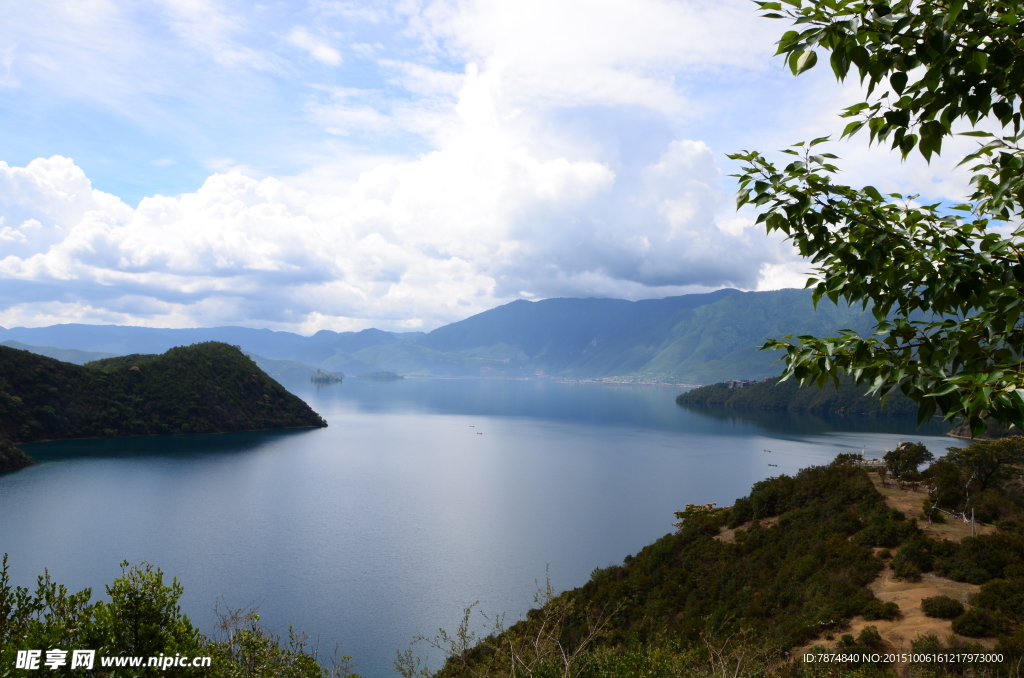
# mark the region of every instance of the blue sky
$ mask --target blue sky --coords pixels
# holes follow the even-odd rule
[[[3,2],[0,53],[0,326],[80,322],[173,326],[245,325],[310,333],[320,329],[429,329],[518,298],[565,296],[657,297],[729,286],[755,290],[800,285],[805,266],[786,244],[753,226],[752,215],[732,210],[731,165],[724,154],[743,148],[772,149],[841,129],[835,112],[858,97],[857,85],[838,85],[824,67],[794,79],[771,54],[785,23],[758,18],[746,0],[511,1],[253,2],[207,0]],[[838,145],[852,181],[945,198],[963,193],[962,178],[946,163],[900,162],[858,142]]]

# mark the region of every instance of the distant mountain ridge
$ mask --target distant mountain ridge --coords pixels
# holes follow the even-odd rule
[[[36,354],[79,365],[92,361],[115,356],[115,353],[86,351],[75,349],[46,346],[37,346],[27,345],[17,341],[7,340],[0,343],[0,345],[21,350],[26,350]]]
[[[859,308],[839,307],[825,301],[814,311],[808,290],[752,292],[724,289],[709,293],[638,301],[597,298],[560,298],[533,302],[518,300],[428,332],[393,333],[376,329],[340,333],[324,330],[309,337],[286,332],[236,327],[173,329],[88,325],[56,325],[47,327],[0,329],[0,341],[118,354],[163,352],[172,347],[207,341],[217,341],[240,346],[242,350],[268,359],[294,361],[314,369],[351,374],[386,371],[415,376],[556,377],[573,379],[622,378],[696,384],[732,379],[755,379],[779,374],[778,353],[758,351],[766,338],[792,334],[831,334],[842,328],[868,332],[874,324],[870,313]]]

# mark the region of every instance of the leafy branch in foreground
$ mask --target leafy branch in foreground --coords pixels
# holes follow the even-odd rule
[[[122,576],[104,588],[109,599],[92,602],[91,588],[74,594],[52,580],[48,572],[38,577],[35,590],[12,585],[6,553],[0,560],[0,678],[26,675],[25,669],[15,669],[17,651],[88,649],[96,650],[96,661],[89,674],[101,678],[142,678],[203,676],[207,678],[360,678],[352,670],[351,658],[336,651],[332,657],[324,658],[308,646],[308,637],[289,628],[287,641],[260,626],[258,613],[252,606],[238,610],[217,608],[217,638],[204,636],[181,610],[179,600],[185,589],[174,577],[168,584],[161,570],[145,562],[135,566],[122,562]],[[212,663],[200,668],[182,665],[158,667],[146,663],[133,668],[103,663],[102,657],[138,657],[144,659],[166,656],[209,657]],[[65,665],[53,668],[40,667],[39,674],[49,676],[79,676],[82,670]]]
[[[833,72],[841,81],[854,69],[867,85],[867,100],[845,109],[842,116],[854,119],[843,129],[844,138],[867,126],[871,142],[890,141],[904,158],[916,148],[927,160],[941,151],[943,139],[954,134],[953,124],[968,125],[966,134],[986,141],[960,163],[970,165],[974,190],[968,205],[916,204],[916,196],[884,195],[871,185],[858,189],[834,182],[836,155],[814,151],[828,136],[783,150],[796,158],[782,167],[756,151],[729,155],[742,163],[737,204],[763,208],[757,219],[771,232],[781,230],[814,265],[813,298],[871,306],[877,325],[871,337],[844,330],[838,337],[799,336],[795,341],[772,340],[763,347],[787,351],[785,377],[821,386],[845,373],[884,396],[898,389],[918,404],[920,422],[940,412],[947,418],[964,416],[976,436],[986,429],[984,418],[1024,427],[1024,308],[1024,255],[1020,222],[1024,212],[1024,154],[1020,145],[1024,82],[1024,3],[995,0],[904,0],[891,4],[851,0],[789,0],[757,3],[769,18],[790,18],[797,29],[784,33],[777,49],[797,76],[817,64],[816,47],[829,52]]]

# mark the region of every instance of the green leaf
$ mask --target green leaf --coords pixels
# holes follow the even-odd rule
[[[855,121],[850,123],[845,127],[841,137],[842,138],[853,135],[863,127],[865,123],[864,121]]]
[[[790,66],[794,75],[799,75],[814,67],[817,62],[817,54],[812,50],[808,51],[794,52],[790,57]]]
[[[964,0],[949,0],[946,22],[947,28],[951,28],[956,21],[963,8]]]
[[[883,198],[879,191],[874,187],[869,185],[864,187],[861,192],[878,201],[882,201]]]
[[[890,84],[897,93],[898,94],[902,94],[906,86],[908,78],[907,74],[904,72],[896,71],[890,77]]]

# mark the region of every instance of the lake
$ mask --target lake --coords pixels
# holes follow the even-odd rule
[[[120,573],[119,561],[151,562],[184,583],[183,609],[202,629],[211,632],[217,600],[235,608],[258,602],[263,622],[282,634],[290,624],[310,635],[321,651],[353,654],[357,671],[370,678],[391,677],[395,650],[406,648],[413,636],[456,626],[465,606],[479,600],[481,610],[517,618],[527,610],[547,568],[557,590],[583,585],[594,568],[615,564],[672,529],[673,513],[688,503],[730,504],[758,480],[829,461],[840,451],[879,456],[903,440],[923,441],[936,454],[964,443],[945,436],[940,423],[916,431],[913,420],[802,415],[717,409],[687,410],[674,405],[678,388],[641,385],[574,384],[540,381],[411,379],[386,383],[348,379],[341,385],[285,384],[330,422],[325,430],[70,441],[24,446],[41,464],[0,478],[0,551],[10,553],[14,583],[30,586],[44,568],[72,590],[93,586],[95,596]]]

